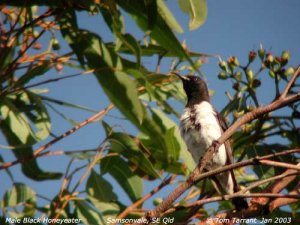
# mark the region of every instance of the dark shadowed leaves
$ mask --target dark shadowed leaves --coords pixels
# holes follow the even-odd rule
[[[155,170],[151,162],[146,156],[146,152],[143,152],[143,147],[140,142],[141,141],[136,138],[134,140],[134,138],[124,133],[116,132],[112,132],[108,137],[108,139],[111,143],[111,150],[115,152],[118,152],[124,156],[131,162],[139,168],[145,173],[150,176],[155,178],[159,178],[160,176]]]
[[[76,30],[76,31],[68,29],[69,25],[76,24],[76,19],[74,13],[70,12],[68,16],[67,14],[64,21],[61,25],[63,35],[78,56],[82,64],[86,61],[89,68],[95,69],[95,74],[99,82],[110,99],[120,110],[123,114],[135,124],[140,124],[144,115],[144,110],[142,105],[138,98],[138,94],[135,82],[125,73],[121,71],[123,68],[121,58],[113,51],[107,48],[106,44],[101,39],[98,35],[82,30]],[[132,38],[127,37],[130,39],[130,46],[134,46],[133,50],[138,52],[137,45],[134,45]]]
[[[76,211],[77,217],[85,224],[97,224],[102,225],[106,224],[100,213],[97,209],[92,206],[88,201],[84,200],[79,200],[79,199],[75,201]]]
[[[125,192],[133,202],[137,201],[138,199],[142,197],[143,189],[143,180],[133,173],[129,167],[128,163],[126,161],[119,157],[115,156],[111,157],[107,157],[101,160],[101,174],[106,173],[108,172],[119,184]]]
[[[168,25],[162,17],[158,13],[156,19],[150,34],[151,38],[155,40],[162,46],[164,46],[167,50],[167,51],[177,55],[176,56],[183,59],[189,61],[193,66],[193,63],[187,53],[179,42],[174,34]],[[125,0],[117,0],[118,5],[119,5],[126,11],[130,14],[137,24],[145,33],[148,29],[148,18],[146,13],[146,9],[145,5],[143,1],[133,1],[129,2]]]
[[[108,202],[115,201],[117,197],[113,191],[113,188],[111,184],[100,175],[98,174],[97,174],[93,169],[88,179],[86,186],[86,190],[89,196],[90,196],[99,200],[99,201]]]

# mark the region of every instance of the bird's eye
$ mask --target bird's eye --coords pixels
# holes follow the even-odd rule
[[[200,78],[195,76],[193,79],[195,81],[199,81],[200,79]]]

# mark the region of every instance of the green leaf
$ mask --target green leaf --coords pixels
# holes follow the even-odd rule
[[[3,118],[5,122],[9,128],[15,135],[20,141],[23,144],[29,144],[34,142],[34,141],[31,128],[27,119],[13,103],[10,99],[6,98],[2,99],[2,103],[0,106],[0,111]]]
[[[86,187],[86,191],[88,194],[90,196],[100,201],[107,202],[114,201],[118,198],[117,197],[113,191],[113,188],[111,184],[107,181],[100,175],[98,174],[93,170],[92,170],[90,175],[87,181]]]
[[[168,156],[172,161],[177,160],[179,156],[180,146],[177,139],[176,140],[175,133],[175,127],[171,127],[173,128],[168,129],[165,135],[166,145],[167,143]]]
[[[144,56],[162,55],[165,57],[177,57],[177,54],[170,52],[163,46],[152,44],[151,43],[147,45],[139,45],[139,46],[141,50],[141,55]],[[194,52],[188,51],[187,54],[191,57],[215,57],[217,56],[209,54]],[[133,53],[128,48],[128,47],[124,45],[122,45],[117,51],[122,53],[131,54]],[[116,47],[115,43],[113,43],[110,42],[106,44],[109,49],[115,49]]]
[[[147,27],[148,30],[152,30],[155,23],[156,23],[157,15],[157,1],[155,0],[144,0],[148,22]]]
[[[18,79],[17,82],[18,85],[23,85],[27,83],[31,80],[38,76],[45,74],[48,71],[52,68],[53,64],[53,63],[48,60],[43,60],[45,61],[41,61],[41,63],[38,63],[33,65],[28,68],[27,72]]]
[[[110,173],[115,179],[127,194],[132,201],[133,202],[137,201],[138,199],[142,197],[143,189],[143,182],[141,178],[140,178],[131,171],[129,167],[127,162],[125,162],[122,158],[115,156],[111,157],[107,157],[101,160],[101,173]]]
[[[97,77],[103,88],[106,93],[110,99],[120,110],[124,115],[136,125],[141,124],[144,116],[144,108],[141,103],[138,97],[138,93],[137,91],[136,84],[126,73],[117,71],[107,76],[99,73],[96,73]]]
[[[112,127],[107,123],[103,120],[102,121],[102,125],[106,134],[106,136],[109,136],[113,131]]]
[[[136,125],[141,124],[145,111],[138,97],[138,93],[136,88],[136,84],[128,75],[121,71],[123,68],[121,58],[113,51],[107,48],[106,44],[102,42],[101,38],[97,35],[90,32],[74,29],[69,29],[71,25],[76,25],[76,17],[73,12],[66,12],[62,23],[61,24],[62,33],[64,37],[73,49],[83,65],[85,57],[88,66],[96,70],[95,74],[103,89],[109,98],[118,108],[124,115]]]
[[[116,38],[115,43],[115,49],[113,50],[117,50],[121,47],[122,43],[124,28],[124,20],[121,14],[116,5],[115,1],[109,1],[107,5],[107,7],[100,7],[100,10],[104,19],[104,20],[110,29],[112,33],[115,37]]]
[[[147,149],[151,152],[151,156],[155,158],[157,160],[167,163],[167,159],[166,148],[165,142],[163,138],[163,132],[161,131],[159,126],[154,122],[152,118],[148,116],[144,118],[143,123],[139,129],[143,132],[139,135],[143,145],[145,145]]]
[[[36,133],[35,131],[34,136],[38,141],[46,139],[49,135],[50,134],[51,126],[50,118],[48,114],[47,110],[42,101],[40,96],[35,94],[32,92],[25,92],[24,94],[23,92],[21,99],[29,105],[34,105],[34,106],[33,110],[27,111],[24,112],[33,123],[36,128]]]
[[[165,47],[168,51],[174,54],[181,59],[186,59],[194,68],[194,64],[189,56],[175,36],[172,31],[162,17],[158,13],[156,20],[156,22],[153,27],[150,34],[151,38],[157,41],[160,45]],[[148,19],[145,6],[143,1],[131,1],[129,2],[125,0],[117,0],[117,2],[125,11],[129,13],[143,31],[148,31]]]
[[[120,204],[113,202],[106,202],[100,201],[90,196],[88,198],[91,203],[92,203],[94,207],[100,210],[101,210],[101,214],[102,214],[104,219],[107,220],[108,217],[112,218],[116,218],[117,216],[121,211],[121,209]],[[123,209],[125,209],[124,205],[122,208]]]
[[[107,5],[109,7],[101,7],[100,9],[104,20],[113,34],[115,34],[118,38],[118,35],[124,32],[124,23],[123,18],[121,15],[120,11],[118,10],[114,1],[110,1]]]
[[[4,71],[5,68],[13,62],[13,58],[16,50],[17,43],[15,40],[10,47],[6,46],[5,45],[1,47],[1,52],[2,58],[0,62],[0,69]]]
[[[23,160],[28,158],[32,156],[33,152],[33,151],[32,147],[27,146],[22,143],[16,135],[10,128],[7,124],[3,123],[0,123],[0,128],[2,132],[6,139],[7,143],[11,146],[23,146],[13,149],[12,150],[17,159],[22,161]],[[60,179],[62,175],[61,173],[49,172],[41,170],[37,163],[37,160],[33,158],[25,163],[21,164],[23,174],[31,179],[39,181],[43,180],[52,179]]]
[[[222,115],[225,117],[229,115],[229,113],[231,113],[233,111],[238,109],[239,107],[240,98],[235,98],[232,100],[222,109],[221,114]]]
[[[69,107],[72,108],[76,109],[83,110],[94,113],[97,113],[98,111],[84,106],[82,105],[75,104],[68,102],[57,99],[52,98],[45,96],[40,96],[41,98],[42,99],[49,102],[57,104],[61,106]]]
[[[133,36],[129,34],[124,34],[121,39],[125,46],[136,56],[136,60],[138,68],[140,67],[141,63],[141,50],[139,45]]]
[[[65,155],[69,156],[75,159],[84,160],[94,158],[97,153],[97,149],[83,149],[85,150],[81,150],[69,152],[65,152]]]
[[[79,199],[75,201],[75,213],[76,211],[78,218],[84,223],[82,224],[97,225],[104,225],[106,224],[100,213],[94,208],[92,207],[90,203],[85,200],[79,200]]]
[[[37,201],[36,200],[36,195],[34,191],[29,187],[24,184],[20,183],[15,183],[11,189],[5,192],[3,201],[5,207],[14,207],[21,203],[24,203],[28,201],[33,202]]]
[[[156,123],[160,125],[161,129],[165,131],[170,133],[165,136],[170,135],[171,137],[171,132],[173,132],[173,137],[170,138],[170,140],[176,140],[177,142],[175,145],[175,150],[174,150],[170,141],[168,144],[168,149],[170,149],[170,151],[175,151],[175,155],[178,157],[176,152],[178,151],[177,148],[177,144],[179,144],[179,148],[180,150],[179,155],[180,160],[181,158],[191,172],[194,169],[196,165],[191,155],[188,151],[184,142],[180,134],[180,132],[176,123],[169,118],[161,111],[157,109],[152,108],[151,110],[153,114],[153,120],[157,122]],[[174,128],[174,131],[170,130]]]
[[[153,166],[149,159],[145,156],[145,152],[140,148],[141,146],[140,140],[135,140],[131,137],[125,133],[113,132],[108,137],[111,143],[111,150],[119,152],[124,156],[130,161],[136,165],[143,171],[148,175],[155,178],[159,178],[160,176],[156,171]]]
[[[196,29],[202,25],[205,21],[207,16],[207,5],[206,0],[179,0],[179,5],[183,12],[184,12],[190,15],[189,29],[192,30]]]
[[[170,27],[174,30],[179,33],[183,33],[183,29],[182,28],[175,18],[172,13],[166,5],[163,0],[157,0],[157,5],[158,11],[161,16],[165,21],[168,25]]]
[[[180,83],[178,82],[170,82],[171,78],[171,76],[162,75],[134,69],[129,69],[125,71],[134,76],[139,83],[139,87],[144,87],[142,88],[144,89],[139,92],[140,96],[139,96],[141,100],[148,101],[156,101],[156,104],[160,106],[164,109],[164,111],[168,113],[172,113],[178,116],[180,116],[179,115],[167,101],[169,97],[170,98],[173,97],[177,99],[181,92],[182,87],[182,83],[180,84],[181,86],[179,90],[176,86],[176,83]],[[158,75],[158,77],[163,79],[160,79],[154,80],[155,75]],[[170,86],[169,90],[165,91],[166,87],[164,86]]]
[[[12,94],[3,99],[0,105],[0,112],[3,117],[5,122],[11,131],[15,134],[22,144],[26,144],[28,145],[33,144],[37,141],[43,140],[49,136],[51,125],[48,113],[41,100],[39,96],[31,92],[26,91],[16,95]]]

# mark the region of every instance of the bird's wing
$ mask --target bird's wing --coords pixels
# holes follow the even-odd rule
[[[221,128],[221,132],[222,134],[228,129],[228,125],[225,119],[222,115],[217,112],[216,113],[216,117],[219,123]],[[227,140],[224,144],[226,149],[227,157],[228,164],[232,164],[233,162],[233,155],[231,147],[229,140]]]
[[[227,159],[226,161],[226,165],[229,165],[233,163],[233,155],[231,145],[229,140],[227,140],[224,144],[226,152]],[[221,128],[222,134],[228,129],[228,125],[225,119],[222,115],[217,112],[216,113],[216,117],[219,123]],[[233,180],[234,188],[234,192],[235,192],[239,191],[239,187],[234,175],[233,170],[230,170],[231,175]]]

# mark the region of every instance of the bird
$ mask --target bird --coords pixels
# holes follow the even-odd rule
[[[217,141],[217,140],[228,127],[225,120],[215,109],[211,103],[207,85],[205,81],[200,76],[190,75],[183,76],[177,73],[173,72],[182,81],[183,87],[187,97],[187,103],[181,116],[179,129],[182,137],[196,164],[199,162],[204,155],[207,149]],[[228,194],[232,194],[239,191],[240,189],[232,170],[213,176],[212,179],[213,184],[217,192],[222,195]],[[212,160],[207,163],[205,167],[206,171],[222,167],[233,163],[233,156],[230,142],[228,141],[221,145],[216,153],[214,153]],[[237,211],[248,208],[248,204],[246,200],[240,197],[232,198],[232,201]]]

